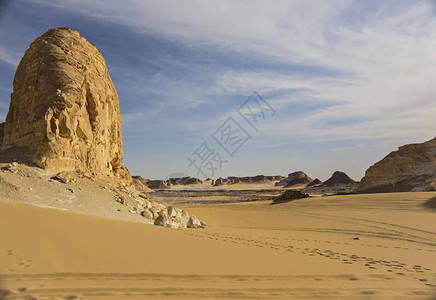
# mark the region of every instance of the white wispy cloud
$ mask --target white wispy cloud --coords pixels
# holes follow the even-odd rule
[[[306,89],[320,101],[332,101],[344,104],[331,109],[319,110],[304,116],[306,132],[324,120],[340,120],[342,116],[371,117],[371,121],[339,129],[342,135],[350,128],[356,133],[379,136],[385,134],[381,128],[398,130],[393,134],[427,135],[434,127],[430,113],[434,111],[434,96],[436,92],[431,81],[436,75],[436,21],[433,4],[429,1],[411,2],[375,2],[353,22],[343,16],[352,11],[357,2],[349,1],[322,2],[318,1],[158,1],[129,1],[121,6],[114,1],[99,3],[83,1],[84,13],[134,27],[138,30],[157,32],[166,36],[241,52],[289,64],[304,64],[342,71],[351,76],[302,78],[262,72],[228,71],[218,78],[213,88],[215,92],[227,93],[232,92],[247,93],[256,89],[261,93],[291,89]],[[63,1],[56,4],[67,9],[73,6],[72,2]],[[324,135],[326,129],[337,130],[334,126],[318,128],[319,135]],[[416,120],[431,127],[426,129],[415,125]],[[287,101],[283,97],[275,104],[285,106]],[[413,110],[414,118],[406,118],[405,113]],[[285,133],[278,127],[276,133]]]
[[[140,91],[146,86],[148,92],[157,94],[166,99],[165,105],[177,105],[182,109],[192,109],[213,101],[215,97],[232,94],[248,96],[256,90],[278,110],[277,116],[262,128],[260,135],[304,139],[310,142],[353,140],[384,140],[396,145],[400,141],[430,139],[436,130],[436,86],[433,81],[436,76],[436,10],[434,1],[363,1],[341,0],[334,1],[244,0],[237,1],[225,0],[216,1],[198,0],[128,0],[124,1],[54,0],[26,0],[107,22],[129,26],[136,31],[180,41],[185,45],[202,48],[210,48],[251,57],[275,66],[283,65],[298,71],[288,73],[283,70],[247,68],[228,68],[213,74],[208,85],[201,86],[172,78],[170,84],[165,84],[169,79],[158,74],[153,78],[131,79],[130,88]],[[180,124],[210,131],[209,120],[183,119]],[[313,103],[312,108],[293,115],[293,107],[302,103]],[[134,112],[126,117],[130,120],[142,118],[144,113]],[[313,70],[309,76],[297,70],[301,67],[309,67]],[[4,54],[0,47],[0,59],[13,61]],[[234,107],[226,106],[222,110],[229,114]],[[350,146],[338,150],[356,149]]]
[[[12,52],[10,48],[5,47],[4,45],[0,45],[0,60],[6,63],[7,64],[12,68],[16,68],[20,60],[20,58],[17,54],[17,53]]]

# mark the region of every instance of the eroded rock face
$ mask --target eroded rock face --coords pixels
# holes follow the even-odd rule
[[[411,144],[400,147],[397,151],[393,151],[380,161],[371,166],[366,172],[359,185],[358,192],[366,193],[375,192],[395,192],[418,191],[427,191],[436,190],[436,138],[426,142],[417,144]]]
[[[78,169],[97,177],[116,176],[129,179],[130,175],[126,168],[121,165],[123,157],[121,119],[118,96],[108,72],[105,60],[94,44],[90,43],[76,31],[66,28],[55,28],[48,31],[32,43],[19,64],[14,79],[9,111],[4,125],[3,150],[13,147],[27,147],[29,159],[40,167],[57,171]]]

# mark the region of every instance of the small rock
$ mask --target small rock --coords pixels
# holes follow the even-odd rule
[[[164,215],[166,214],[162,214],[155,220],[154,225],[166,227],[171,227],[171,222],[167,216]]]
[[[189,218],[189,215],[187,211],[182,209],[181,212],[181,217],[182,219],[186,219]]]
[[[189,228],[204,228],[200,221],[199,220],[195,215],[191,215],[187,223],[186,227]]]
[[[153,213],[149,210],[147,209],[143,211],[142,210],[141,215],[144,217],[148,219],[153,220]]]
[[[169,206],[168,205],[167,210],[169,216],[174,218],[174,216],[175,218],[177,213],[175,208],[171,206]]]
[[[126,201],[124,197],[120,195],[115,195],[117,196],[114,196],[115,201],[121,204],[125,205],[127,204]]]
[[[163,216],[165,218],[170,219],[170,217],[167,210],[163,209],[162,208],[159,212],[159,216]]]
[[[137,207],[133,207],[128,211],[131,213],[136,213],[134,214],[138,213],[138,211]]]
[[[60,182],[66,184],[71,182],[74,183],[76,182],[75,178],[71,177],[73,176],[67,172],[61,172],[56,175],[57,176],[52,177],[52,179]]]

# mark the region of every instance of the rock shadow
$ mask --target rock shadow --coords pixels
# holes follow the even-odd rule
[[[425,207],[436,211],[436,196],[432,198],[423,203],[422,205]]]

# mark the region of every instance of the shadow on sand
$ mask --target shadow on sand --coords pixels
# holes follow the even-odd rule
[[[0,276],[0,300],[6,299],[6,296],[10,294],[10,290],[4,288],[3,285],[1,278],[2,279]]]
[[[425,203],[421,204],[427,208],[434,210],[436,210],[436,196],[428,200]]]

